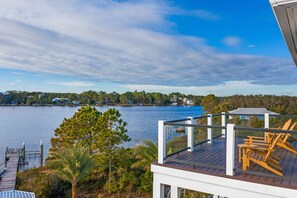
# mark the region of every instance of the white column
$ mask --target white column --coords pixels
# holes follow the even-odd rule
[[[265,113],[264,116],[264,128],[269,128],[269,113]]]
[[[155,175],[154,174],[153,189],[153,198],[164,198],[164,185],[159,182],[155,179]]]
[[[235,135],[234,124],[227,124],[227,132],[226,137],[227,135],[226,142],[226,175],[232,176],[234,175],[235,157]]]
[[[170,197],[173,198],[180,198],[179,188],[177,186],[171,185],[171,192]]]
[[[191,148],[188,149],[189,152],[192,152],[194,149],[194,127],[187,127],[187,146]],[[194,124],[194,120],[193,117],[187,117],[191,120],[187,120],[187,124]]]
[[[226,113],[224,112],[220,113],[222,114],[221,117],[221,126],[226,127]],[[222,137],[226,137],[225,136],[226,129],[222,129]]]
[[[165,129],[164,122],[163,120],[159,120],[158,123],[158,163],[163,164],[164,164],[164,159],[166,155],[166,133]]]
[[[207,139],[209,140],[208,143],[212,143],[212,128],[207,128]],[[207,121],[207,125],[212,125],[212,114],[208,114]]]

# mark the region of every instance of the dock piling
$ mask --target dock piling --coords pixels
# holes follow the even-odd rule
[[[43,154],[44,150],[43,146],[43,142],[41,139],[40,144],[40,166],[43,166]]]
[[[26,145],[25,140],[22,145],[22,160],[25,161],[26,157],[25,159],[26,151]]]

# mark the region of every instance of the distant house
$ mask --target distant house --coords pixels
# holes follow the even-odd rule
[[[44,95],[46,94],[42,93],[38,95],[38,99],[44,98],[46,96]]]
[[[185,98],[183,98],[182,101],[183,101],[183,105],[194,105],[194,103],[191,99]]]
[[[52,99],[52,103],[54,104],[65,105],[69,103],[69,99],[67,98],[61,98],[55,97],[57,98]]]
[[[229,119],[232,119],[232,116],[237,115],[239,115],[239,118],[242,120],[246,120],[250,119],[250,116],[257,116],[259,120],[260,119],[263,119],[265,113],[267,113],[271,115],[279,115],[278,113],[271,111],[270,111],[265,108],[237,108],[239,109],[229,111]]]
[[[52,99],[52,103],[56,104],[60,104],[61,100],[61,98],[56,98],[58,97]]]
[[[77,100],[72,101],[72,104],[75,105],[75,106],[80,104],[81,103]]]
[[[11,96],[9,91],[5,91],[7,92],[4,92],[3,97],[3,104],[11,104]]]

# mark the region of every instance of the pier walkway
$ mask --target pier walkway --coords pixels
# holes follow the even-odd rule
[[[15,190],[16,178],[16,174],[18,169],[19,159],[19,152],[16,150],[8,150],[6,154],[6,158],[7,157],[10,159],[7,161],[6,170],[3,176],[2,175],[2,179],[0,182],[0,192],[2,191],[6,191]]]

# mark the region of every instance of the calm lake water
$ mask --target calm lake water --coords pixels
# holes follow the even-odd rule
[[[38,150],[40,141],[41,139],[44,143],[45,154],[47,154],[50,144],[50,139],[54,134],[54,130],[60,125],[64,118],[69,118],[76,112],[79,107],[27,107],[0,107],[0,163],[3,162],[5,147],[20,148],[23,142],[25,141],[28,149]],[[131,137],[131,141],[126,146],[132,147],[139,143],[145,139],[152,139],[155,143],[157,139],[157,124],[158,120],[166,120],[181,119],[190,116],[198,116],[202,114],[203,110],[201,106],[191,106],[187,107],[181,106],[144,106],[122,107],[111,107],[111,108],[115,108],[120,111],[122,119],[127,122],[128,135]],[[100,111],[106,111],[109,107],[103,106],[105,107],[95,107]]]

